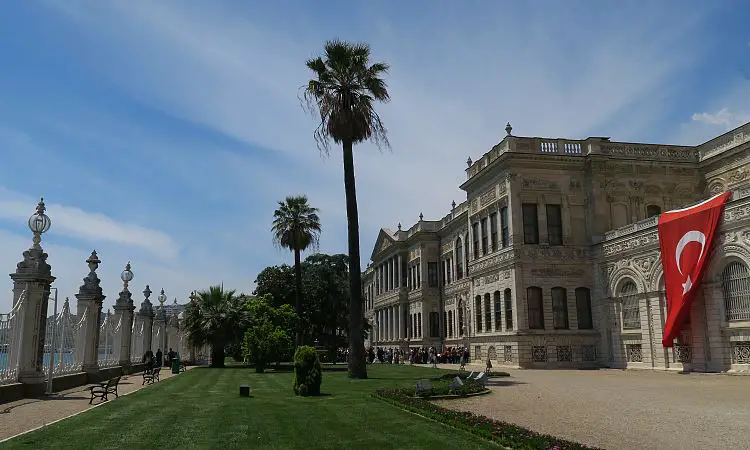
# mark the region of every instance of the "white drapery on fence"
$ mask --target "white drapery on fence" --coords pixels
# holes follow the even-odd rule
[[[152,332],[151,349],[154,354],[159,350],[164,350],[161,347],[161,327],[156,324],[154,324]]]
[[[18,373],[18,362],[20,346],[20,339],[22,332],[22,322],[18,314],[25,300],[27,291],[28,290],[24,290],[19,297],[18,301],[12,308],[8,314],[0,314],[0,385],[17,382]]]
[[[131,362],[136,363],[142,362],[143,355],[145,351],[143,348],[144,323],[142,319],[140,319],[138,315],[134,315],[131,337]]]
[[[53,376],[81,372],[82,361],[77,361],[76,350],[78,346],[82,345],[83,331],[87,315],[85,309],[80,319],[71,313],[68,299],[66,298],[60,313],[48,319],[46,327],[44,364],[46,369],[51,357],[53,362]]]
[[[118,363],[115,348],[117,344],[115,341],[115,337],[120,331],[122,323],[121,322],[121,318],[115,325],[114,320],[114,316],[109,312],[107,312],[100,329],[100,337],[98,357],[98,363],[99,367],[107,367],[116,366]]]

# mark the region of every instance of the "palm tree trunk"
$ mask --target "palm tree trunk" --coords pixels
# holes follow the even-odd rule
[[[295,347],[302,345],[303,341],[302,332],[303,323],[302,325],[302,282],[301,259],[301,253],[298,247],[294,249],[295,267],[295,301],[296,311],[298,318],[298,322],[295,343]]]
[[[360,255],[358,213],[353,155],[353,143],[348,140],[343,142],[344,175],[348,228],[349,277],[350,285],[350,299],[349,312],[350,316],[348,374],[349,378],[367,379],[367,373],[362,334],[362,299]]]
[[[225,367],[225,353],[223,344],[218,344],[220,345],[213,344],[211,348],[211,360],[210,367],[217,368],[221,368]]]

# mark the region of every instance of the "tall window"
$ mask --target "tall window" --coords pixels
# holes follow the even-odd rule
[[[553,325],[553,329],[568,329],[569,325],[567,303],[567,293],[565,288],[561,287],[554,287],[552,290]]]
[[[458,336],[463,336],[464,334],[464,310],[463,306],[460,302],[458,305]]]
[[[548,240],[550,245],[562,245],[563,241],[563,233],[562,222],[561,205],[547,204],[546,206],[547,224]]]
[[[633,281],[628,280],[622,284],[619,295],[622,302],[622,313],[623,329],[641,329],[640,312],[640,304],[638,296],[637,287]]]
[[[646,212],[647,218],[649,218],[660,215],[661,213],[661,207],[657,205],[648,205],[646,208]]]
[[[502,301],[502,297],[499,291],[495,291],[493,295],[494,311],[495,327],[495,331],[500,331],[502,326],[502,322],[501,315],[503,307]]]
[[[522,206],[523,217],[524,235],[524,244],[539,244],[538,214],[537,213],[537,204],[525,203]]]
[[[476,318],[475,321],[476,325],[475,328],[477,333],[482,332],[482,297],[478,295],[475,298],[475,314]]]
[[[421,288],[421,261],[417,263],[416,268],[416,286],[418,289]]]
[[[428,262],[428,287],[438,287],[438,276],[439,278],[438,269],[438,262]]]
[[[448,313],[448,321],[447,325],[448,335],[449,337],[453,337],[453,331],[454,315],[452,310],[451,309]]]
[[[512,297],[512,293],[510,288],[506,288],[504,291],[505,314],[506,330],[513,330],[513,318]]]
[[[455,244],[456,250],[456,279],[462,279],[464,274],[463,273],[463,263],[464,259],[463,252],[463,246],[461,237],[458,237]]]
[[[479,242],[479,222],[475,222],[472,226],[473,238],[473,259],[476,259],[480,257]]]
[[[484,329],[488,332],[492,331],[492,326],[491,303],[491,295],[487,292],[484,297],[484,315],[485,325]]]
[[[422,331],[422,315],[420,311],[418,314],[417,312],[417,335],[418,337],[422,337],[423,336]]]
[[[509,242],[509,234],[508,211],[508,207],[502,207],[500,211],[501,233],[502,247],[507,247]]]
[[[488,240],[489,236],[488,229],[488,219],[484,217],[481,221],[482,244],[482,255],[486,255],[489,249]]]
[[[429,333],[430,337],[440,337],[439,330],[439,312],[429,312]]]
[[[465,274],[468,275],[469,273],[468,261],[469,255],[469,249],[468,232],[464,239],[464,256]]]
[[[490,229],[491,248],[493,252],[498,249],[497,228],[497,213],[493,213],[489,215]]]
[[[727,321],[742,320],[750,320],[750,273],[747,266],[738,261],[731,261],[723,270],[721,274],[721,285],[724,301],[726,316]]]
[[[529,287],[527,290],[528,316],[529,329],[544,329],[544,321],[543,298],[542,289],[538,287]]]
[[[584,287],[580,287],[575,289],[577,315],[578,329],[593,329],[593,324],[591,306],[590,290]]]

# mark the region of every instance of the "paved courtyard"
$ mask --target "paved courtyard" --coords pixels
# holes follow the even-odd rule
[[[446,407],[472,412],[519,425],[541,432],[612,450],[623,449],[639,449],[680,450],[688,448],[721,449],[747,448],[750,434],[750,376],[695,374],[684,375],[663,372],[603,370],[579,371],[558,370],[554,371],[510,370],[511,378],[491,380],[493,394],[457,401],[437,402]]]
[[[0,441],[30,430],[40,427],[81,412],[96,406],[101,403],[101,399],[95,399],[92,405],[89,405],[90,395],[86,386],[81,386],[40,399],[24,399],[9,403],[0,404]],[[150,386],[142,386],[142,372],[130,375],[123,376],[118,387],[120,397]],[[171,371],[163,368],[160,373],[160,380],[163,381],[172,376]],[[111,396],[109,401],[118,401]]]

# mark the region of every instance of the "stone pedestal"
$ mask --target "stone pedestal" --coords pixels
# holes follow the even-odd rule
[[[115,339],[116,345],[115,349],[117,358],[119,366],[126,367],[131,365],[131,359],[130,354],[132,338],[132,326],[135,307],[132,300],[132,295],[125,286],[114,305],[114,319],[119,329],[116,332]]]
[[[79,332],[79,338],[76,344],[76,361],[81,364],[82,371],[91,374],[98,373],[98,352],[100,332],[102,304],[105,297],[100,286],[100,281],[95,271],[100,263],[95,250],[86,261],[89,266],[90,272],[83,280],[84,284],[79,289],[79,293],[75,295],[78,301],[77,308],[79,319],[83,319],[82,327]]]
[[[141,305],[138,315],[143,325],[143,352],[150,350],[155,353],[155,349],[152,346],[152,338],[154,319],[154,310],[149,298],[152,292],[148,284],[143,292],[145,298]]]
[[[10,357],[12,362],[18,361],[18,380],[23,383],[28,394],[40,394],[44,392],[44,384],[45,376],[43,364],[44,345],[48,304],[51,284],[56,279],[51,274],[51,266],[46,262],[48,255],[43,251],[35,236],[35,243],[33,247],[23,253],[24,260],[18,263],[16,272],[10,275],[14,283],[13,292],[13,305],[22,302],[18,311],[19,323],[18,340],[14,350],[15,354]]]

